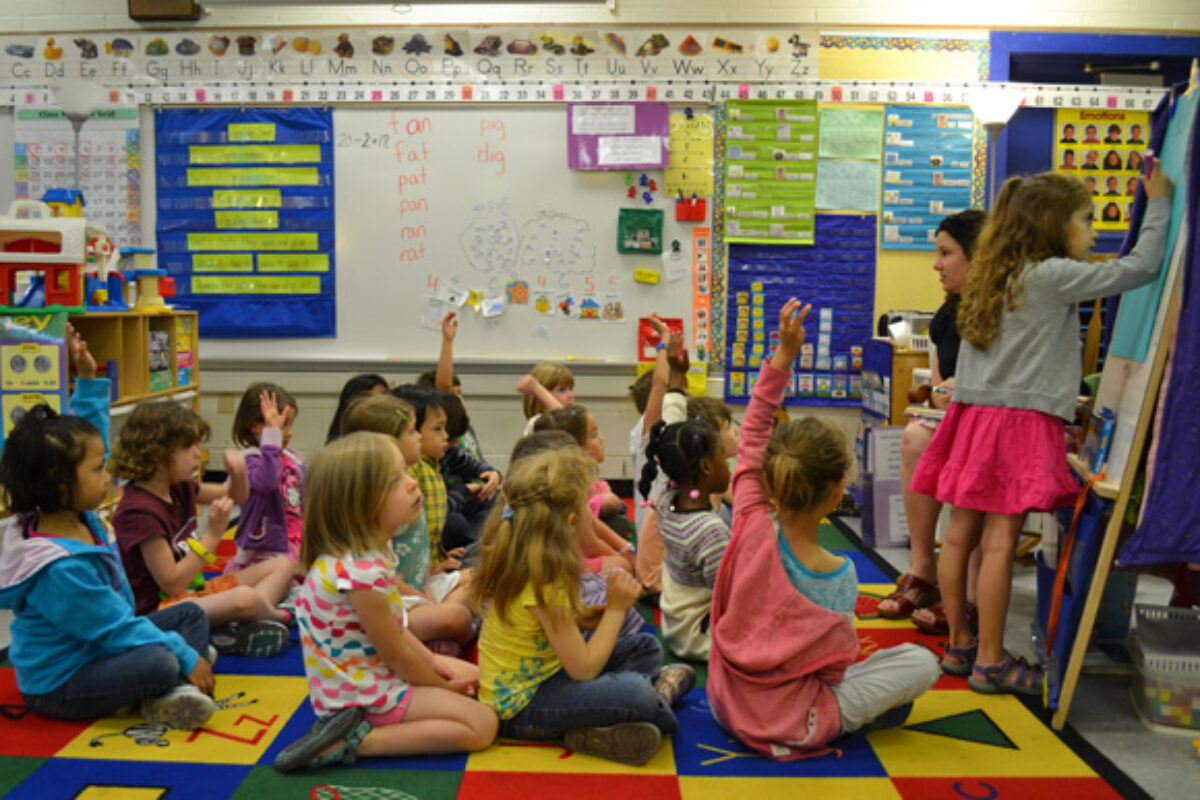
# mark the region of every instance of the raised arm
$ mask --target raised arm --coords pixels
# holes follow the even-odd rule
[[[552,411],[562,408],[563,404],[555,397],[553,393],[530,374],[521,377],[516,386],[516,391],[522,395],[534,394],[543,412]]]
[[[659,337],[660,341],[656,351],[656,357],[650,392],[643,416],[643,435],[648,434],[655,423],[661,417],[663,400],[668,387],[669,370],[665,346],[670,330],[656,313],[651,313],[648,319]]]
[[[735,519],[749,507],[770,501],[761,477],[765,450],[771,435],[773,417],[782,400],[786,385],[791,376],[791,366],[798,354],[805,338],[803,323],[811,308],[791,297],[780,310],[779,345],[769,361],[763,367],[743,420],[737,456],[737,467],[732,481]]]
[[[449,391],[453,390],[453,342],[457,332],[458,323],[456,312],[452,311],[446,314],[441,323],[442,333],[442,340],[435,380],[437,388]]]

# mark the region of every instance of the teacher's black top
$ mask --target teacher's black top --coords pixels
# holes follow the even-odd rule
[[[943,381],[955,376],[958,355],[961,340],[956,325],[958,305],[956,301],[947,301],[938,309],[929,325],[930,338],[936,348],[939,372]]]

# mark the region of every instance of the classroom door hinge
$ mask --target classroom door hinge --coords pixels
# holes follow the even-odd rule
[[[128,13],[131,19],[141,22],[162,21],[194,21],[200,18],[202,10],[201,6],[194,0],[128,0]]]

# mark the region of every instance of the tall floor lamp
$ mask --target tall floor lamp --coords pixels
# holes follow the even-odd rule
[[[988,190],[986,194],[986,208],[991,208],[997,190],[996,179],[996,152],[1000,133],[1024,100],[1024,93],[1018,89],[982,86],[973,92],[968,99],[968,103],[973,113],[986,132],[988,144]]]

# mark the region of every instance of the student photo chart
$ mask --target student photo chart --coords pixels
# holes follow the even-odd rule
[[[705,222],[677,223],[661,171],[575,171],[567,168],[567,106],[407,106],[392,108],[333,108],[335,231],[337,275],[336,337],[241,341],[230,339],[205,340],[205,358],[216,361],[258,362],[264,353],[287,353],[286,360],[307,361],[433,358],[439,340],[435,325],[449,309],[460,312],[456,356],[465,361],[576,359],[633,362],[636,357],[636,319],[652,312],[689,318],[692,228]],[[668,270],[660,253],[618,254],[617,223],[621,208],[659,209],[663,215],[662,252],[678,239],[689,270]],[[658,272],[657,285],[635,282],[636,269]],[[638,186],[631,199],[626,172]]]

